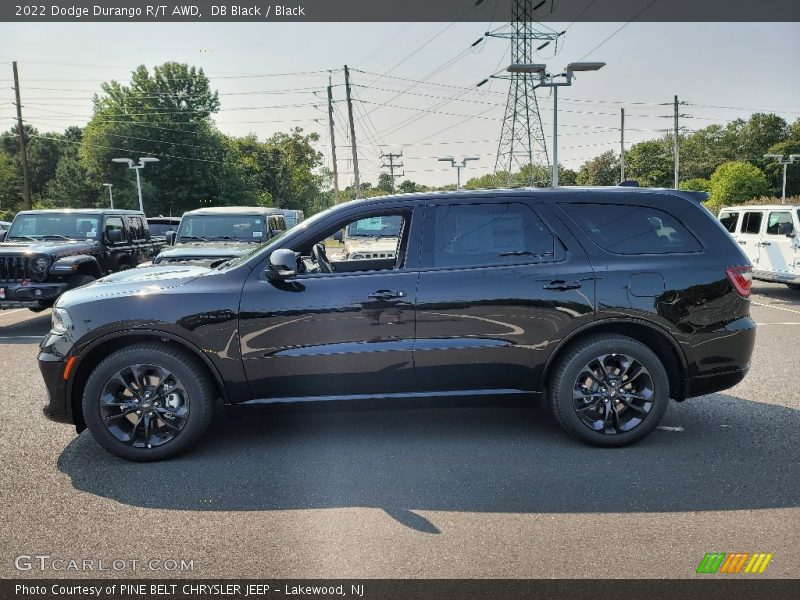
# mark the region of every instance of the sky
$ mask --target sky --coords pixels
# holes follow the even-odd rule
[[[252,132],[262,138],[295,127],[320,133],[319,149],[331,167],[325,89],[331,76],[335,103],[336,141],[341,188],[353,181],[342,66],[351,68],[361,180],[375,183],[382,164],[381,153],[403,152],[405,178],[429,185],[453,184],[456,172],[438,157],[477,157],[464,172],[464,178],[493,172],[509,82],[498,78],[479,88],[475,84],[508,66],[508,40],[488,38],[472,49],[471,44],[503,23],[272,23],[117,23],[0,23],[0,130],[15,125],[10,61],[18,61],[25,118],[41,131],[61,131],[69,125],[85,125],[91,115],[91,97],[111,78],[125,83],[136,65],[154,66],[167,61],[179,61],[202,67],[220,94],[221,110],[214,119],[222,131],[240,136]],[[676,93],[681,101],[681,127],[692,130],[761,112],[775,112],[790,122],[800,118],[800,23],[580,23],[549,25],[556,30],[568,29],[556,53],[551,45],[534,58],[556,73],[575,61],[606,61],[602,71],[582,74],[559,92],[559,161],[576,170],[584,161],[608,150],[620,151],[620,108],[625,108],[627,144],[663,135],[672,125],[672,101]],[[537,95],[548,152],[552,152],[552,96],[548,90]]]

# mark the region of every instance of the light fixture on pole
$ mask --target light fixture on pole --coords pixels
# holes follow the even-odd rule
[[[129,169],[134,170],[136,175],[137,187],[139,203],[139,210],[144,213],[140,176],[139,171],[145,167],[146,163],[159,162],[159,159],[152,157],[141,157],[138,164],[135,164],[133,160],[128,158],[116,158],[112,159],[112,162],[127,164]]]
[[[467,166],[467,162],[472,161],[476,161],[480,159],[477,157],[466,157],[462,159],[461,163],[457,163],[453,157],[444,157],[437,160],[445,162],[450,162],[452,167],[456,168],[457,172],[457,185],[456,190],[461,190],[461,179],[460,174],[461,170]]]
[[[558,187],[558,87],[572,86],[572,81],[575,72],[594,71],[601,69],[607,64],[603,62],[578,62],[568,64],[565,73],[553,75],[547,73],[545,64],[526,64],[522,63],[512,64],[506,69],[510,73],[526,73],[538,75],[540,81],[537,87],[546,87],[553,88],[553,134],[552,167],[552,187]],[[566,81],[560,82],[554,80],[559,77],[564,77]]]
[[[793,164],[796,160],[800,161],[800,154],[791,154],[785,159],[783,155],[777,154],[765,154],[763,158],[771,158],[776,160],[779,164],[783,166],[782,195],[782,204],[785,204],[786,200],[787,176],[787,169],[789,164]]]
[[[112,189],[114,184],[106,183],[101,184],[108,189],[109,196],[110,202],[110,207],[112,210],[114,209]]]

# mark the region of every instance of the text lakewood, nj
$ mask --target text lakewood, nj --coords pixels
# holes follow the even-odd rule
[[[30,18],[30,17],[78,19],[135,19],[172,20],[186,18],[216,17],[222,20],[260,20],[294,18],[307,17],[306,7],[298,4],[291,5],[271,4],[260,5],[214,4],[202,7],[191,4],[170,4],[116,7],[99,5],[85,6],[50,5],[31,4],[27,5],[15,5],[15,16]]]

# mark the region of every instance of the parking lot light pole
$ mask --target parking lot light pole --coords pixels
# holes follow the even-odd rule
[[[144,213],[142,193],[140,177],[139,171],[144,168],[146,163],[158,162],[159,159],[152,157],[141,157],[138,164],[135,164],[133,160],[128,158],[116,158],[112,159],[112,162],[127,164],[129,169],[134,170],[136,175],[137,187],[139,203],[139,210]]]
[[[782,194],[782,204],[785,204],[786,200],[787,176],[787,171],[788,165],[793,163],[797,160],[800,161],[800,154],[791,154],[785,159],[783,155],[777,154],[765,154],[763,158],[771,158],[776,160],[778,164],[783,165]]]
[[[437,160],[445,162],[450,162],[452,167],[456,168],[457,172],[457,185],[456,190],[461,190],[461,179],[460,174],[461,170],[467,166],[467,162],[472,161],[476,161],[480,159],[477,157],[466,157],[462,159],[461,163],[457,163],[453,157],[444,157]]]
[[[518,63],[512,64],[506,69],[510,73],[525,73],[539,75],[539,87],[546,87],[553,88],[553,126],[552,171],[551,186],[555,188],[559,186],[558,169],[558,87],[572,86],[572,80],[576,71],[597,71],[607,64],[603,62],[577,62],[568,64],[565,73],[554,75],[547,73],[545,64],[534,64]],[[564,77],[565,81],[555,81],[560,77]]]
[[[110,202],[110,207],[112,210],[114,209],[112,189],[114,184],[106,183],[101,184],[108,189],[109,196]]]

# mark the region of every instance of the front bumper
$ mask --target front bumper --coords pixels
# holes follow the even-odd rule
[[[53,351],[52,346],[47,343],[52,336],[47,335],[41,342],[38,357],[38,363],[48,394],[48,401],[43,410],[43,414],[49,419],[57,422],[73,424],[71,403],[67,399],[67,380],[63,377],[66,361],[64,357]]]
[[[14,307],[20,303],[34,303],[55,300],[66,289],[68,284],[65,282],[49,282],[39,283],[29,282],[24,284],[19,282],[7,283],[0,282],[0,308],[7,308]]]

